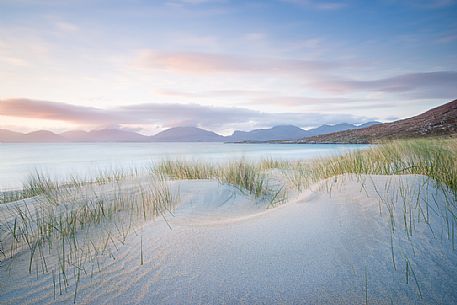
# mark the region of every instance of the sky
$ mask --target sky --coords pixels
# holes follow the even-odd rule
[[[75,129],[120,128],[150,135],[174,126],[196,126],[229,135],[235,129],[247,130],[289,124],[308,129],[322,124],[361,123],[373,120],[390,121],[415,115],[457,98],[457,0],[266,0],[260,1],[216,0],[0,0],[0,127],[23,132],[44,129],[60,132]]]

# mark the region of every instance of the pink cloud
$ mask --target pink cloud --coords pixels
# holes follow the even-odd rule
[[[104,113],[99,109],[95,108],[78,106],[62,103],[58,103],[43,101],[39,101],[27,99],[6,99],[4,100],[0,100],[0,115],[25,118],[36,119],[58,120],[76,123],[105,123],[111,121],[113,118]]]
[[[201,74],[206,73],[279,73],[315,73],[324,70],[329,70],[341,67],[344,64],[333,62],[314,60],[288,59],[237,56],[233,55],[190,52],[161,52],[150,50],[142,50],[138,55],[134,61],[135,66],[142,68],[162,70],[167,70],[177,72]]]
[[[139,104],[107,109],[93,108],[60,103],[22,99],[0,100],[0,115],[19,118],[29,118],[61,121],[75,123],[83,125],[88,124],[102,126],[122,126],[131,124],[142,125],[157,125],[165,128],[179,126],[197,126],[217,130],[221,130],[248,123],[256,127],[269,127],[284,124],[293,124],[304,127],[302,123],[306,122],[307,126],[313,126],[326,123],[331,124],[344,122],[357,123],[368,120],[368,118],[348,114],[308,113],[267,113],[245,108],[231,107],[221,107],[205,106],[197,104],[169,104],[159,103]]]
[[[434,72],[423,72],[402,74],[386,78],[371,80],[356,80],[340,78],[329,78],[325,80],[318,81],[313,84],[314,87],[322,91],[337,93],[352,92],[368,92],[370,91],[390,93],[395,92],[399,93],[404,92],[418,91],[425,92],[434,92],[438,90],[451,96],[457,94],[457,90],[455,86],[457,82],[457,71],[436,71]]]

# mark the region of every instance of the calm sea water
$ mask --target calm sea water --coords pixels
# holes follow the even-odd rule
[[[248,160],[259,160],[263,158],[270,158],[282,160],[296,160],[335,155],[356,149],[365,149],[368,145],[336,145],[328,144],[324,145],[294,144],[283,145],[279,144],[234,144],[212,143],[88,143],[44,144],[24,144],[0,144],[0,190],[4,190],[21,187],[23,181],[32,173],[37,171],[45,173],[54,178],[60,179],[73,175],[88,177],[92,176],[103,170],[120,169],[143,168],[162,160],[188,160],[218,162],[222,162],[230,160],[244,158]]]

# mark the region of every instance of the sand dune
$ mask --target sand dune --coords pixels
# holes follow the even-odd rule
[[[453,250],[454,240],[449,228],[455,224],[451,211],[455,210],[455,199],[444,189],[435,185],[433,181],[423,176],[362,176],[346,175],[325,180],[303,193],[290,196],[288,203],[272,209],[266,209],[266,203],[252,198],[234,187],[210,180],[178,181],[169,182],[171,191],[180,196],[174,213],[145,224],[129,235],[124,244],[113,250],[113,257],[104,260],[102,271],[82,276],[76,298],[77,304],[363,304],[367,301],[371,304],[451,304],[457,301],[457,252]],[[18,254],[12,267],[7,259],[3,264],[0,275],[2,304],[50,304],[55,302],[72,303],[74,298],[72,288],[54,299],[54,286],[51,274],[28,274],[28,257],[24,254]],[[143,255],[143,265],[141,265],[141,247]],[[70,281],[76,275],[68,274]]]

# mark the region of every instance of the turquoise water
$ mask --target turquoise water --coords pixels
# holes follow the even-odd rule
[[[43,172],[58,179],[72,175],[88,177],[96,174],[100,171],[114,169],[144,168],[162,160],[194,160],[199,161],[222,162],[230,160],[244,158],[248,160],[260,160],[264,158],[270,158],[282,160],[298,160],[335,155],[356,149],[362,149],[368,147],[367,145],[315,144],[235,144],[213,143],[76,143],[54,144],[24,144],[0,144],[0,190],[10,189],[20,187],[25,179],[32,173],[36,171]]]

